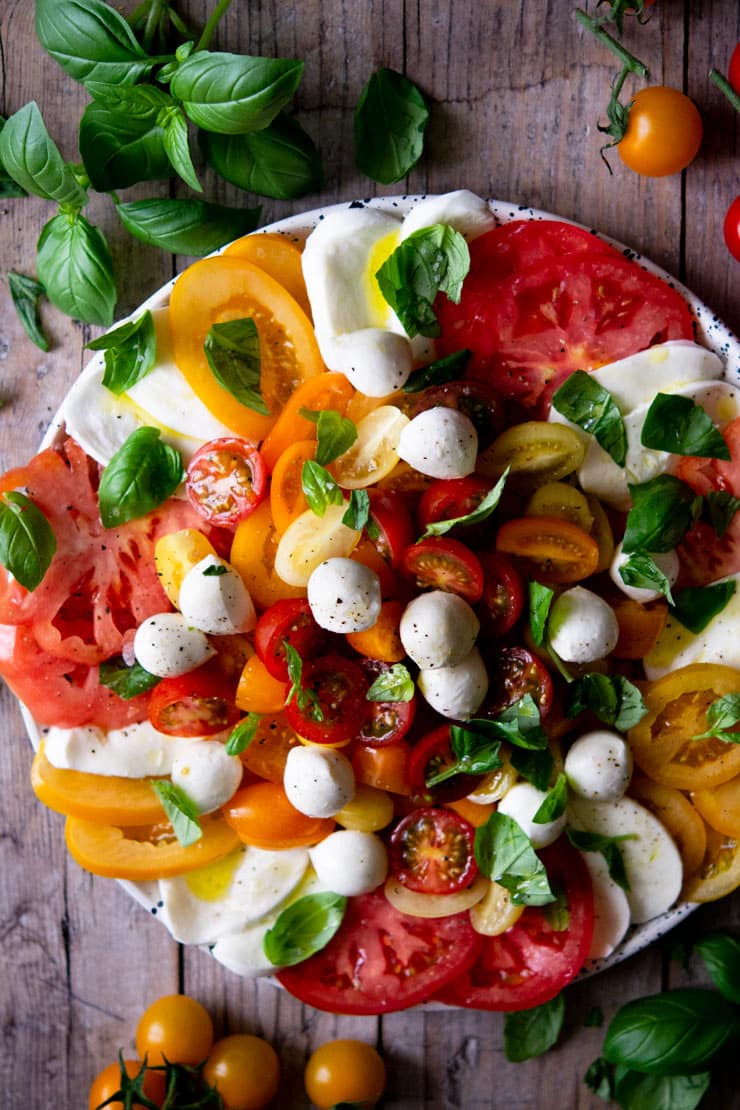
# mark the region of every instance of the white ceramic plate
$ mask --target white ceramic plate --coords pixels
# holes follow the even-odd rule
[[[724,360],[727,379],[740,386],[740,340],[719,320],[715,314],[685,287],[659,267],[632,249],[606,236],[600,237],[650,272],[660,277],[682,294],[690,306],[696,321],[697,340],[717,353]],[[331,211],[337,208],[356,207],[376,208],[402,217],[424,198],[420,196],[398,196],[356,201],[299,214],[262,228],[260,232],[278,232],[292,241],[302,243],[313,228]],[[633,955],[662,936],[696,908],[694,904],[680,903],[665,913],[630,930],[624,940],[609,957],[591,962],[581,971],[581,978],[604,970]],[[533,208],[492,200],[489,205],[498,222],[502,224],[518,219],[542,220],[563,218]],[[158,883],[120,882],[130,895],[156,917],[158,906]],[[143,310],[167,306],[172,287],[176,279],[172,279],[137,308],[130,318],[138,316]],[[64,432],[61,416],[57,413],[42,442],[42,447],[48,446]],[[33,746],[37,747],[41,732],[27,708],[23,707],[24,718]],[[98,374],[102,368],[104,356],[101,351],[93,357],[82,374]]]

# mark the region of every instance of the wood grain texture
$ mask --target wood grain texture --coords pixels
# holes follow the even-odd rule
[[[571,6],[555,0],[503,4],[486,0],[308,0],[295,8],[275,0],[234,0],[212,44],[220,49],[305,59],[305,74],[295,103],[297,116],[321,147],[327,181],[319,192],[296,204],[264,201],[263,222],[321,204],[381,193],[444,191],[464,185],[483,195],[533,205],[599,229],[642,252],[683,280],[738,331],[738,269],[721,244],[721,218],[738,190],[738,118],[707,78],[712,64],[724,69],[740,30],[737,0],[659,0],[646,28],[627,21],[625,43],[650,65],[652,81],[684,88],[698,102],[706,125],[703,151],[685,175],[650,181],[634,176],[612,155],[612,178],[600,160],[597,121],[605,106],[615,60],[573,21]],[[27,784],[30,755],[17,705],[4,686],[0,692],[0,906],[1,1104],[4,1110],[81,1110],[92,1075],[122,1048],[131,1049],[137,1014],[155,996],[184,988],[207,1004],[220,1031],[249,1030],[268,1036],[280,1053],[285,1077],[276,1104],[283,1110],[306,1107],[301,1072],[311,1048],[338,1035],[356,1036],[381,1045],[389,1066],[388,1110],[472,1110],[500,1105],[516,1110],[591,1110],[602,1105],[580,1081],[601,1043],[603,1030],[582,1027],[585,1014],[597,1005],[607,1019],[627,999],[687,982],[705,982],[697,960],[686,972],[666,955],[673,936],[615,969],[569,989],[567,1029],[556,1051],[521,1066],[504,1060],[502,1015],[424,1010],[378,1018],[342,1018],[313,1011],[265,982],[242,981],[197,949],[183,952],[116,884],[88,877],[67,859],[62,837],[63,819],[37,805]],[[41,314],[54,347],[44,355],[27,341],[11,307],[4,271],[33,272],[35,241],[53,206],[32,198],[0,202],[0,470],[25,462],[86,358],[84,345],[94,333],[45,306]],[[433,105],[424,157],[404,182],[379,188],[354,169],[352,112],[367,76],[381,64],[404,71],[423,88]],[[34,37],[32,5],[25,0],[0,3],[0,42],[3,65],[0,110],[7,116],[35,98],[66,157],[76,159],[76,127],[87,97],[43,52]],[[89,213],[109,239],[120,284],[118,315],[124,315],[187,263],[134,243],[118,225],[110,198],[96,196]],[[688,934],[740,923],[738,896],[697,912],[681,930]],[[199,166],[207,198],[233,204],[255,203]],[[729,1068],[713,1088],[706,1105],[722,1110],[740,1105]],[[188,194],[184,186],[161,183],[127,191],[126,197]],[[212,4],[193,0],[178,9],[202,25]]]

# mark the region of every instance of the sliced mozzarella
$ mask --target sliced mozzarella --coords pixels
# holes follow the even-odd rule
[[[578,737],[571,746],[565,758],[564,769],[570,788],[581,797],[605,801],[615,801],[624,796],[631,778],[633,766],[630,749],[620,735],[608,730],[595,730]]]
[[[387,849],[381,839],[372,832],[343,829],[330,834],[309,850],[310,859],[320,881],[337,894],[348,896],[355,896],[372,891],[385,881],[388,869]]]
[[[147,618],[137,629],[134,638],[134,655],[139,664],[150,673],[163,678],[180,676],[198,667],[215,653],[204,632],[190,626],[184,616],[177,612],[166,612]]]
[[[233,795],[241,783],[243,766],[238,758],[228,755],[224,746],[220,741],[196,739],[181,745],[172,763],[171,778],[173,783],[184,790],[201,814],[211,813],[226,803]]]
[[[443,195],[426,197],[417,203],[403,220],[400,236],[402,240],[418,230],[437,224],[443,224],[453,227],[469,241],[496,227],[496,221],[486,201],[468,190],[461,189]]]
[[[554,842],[561,834],[565,826],[565,813],[551,822],[540,823],[534,822],[534,816],[548,795],[528,782],[516,783],[503,797],[498,804],[498,811],[510,817],[519,825],[530,840],[534,848],[542,848]]]
[[[321,818],[332,817],[351,801],[355,791],[355,777],[350,761],[341,751],[317,746],[299,746],[291,749],[288,755],[284,771],[283,783],[286,794],[294,808],[311,817]]]
[[[321,518],[309,509],[290,524],[278,542],[274,564],[276,572],[283,581],[293,586],[307,586],[312,573],[321,563],[330,558],[349,556],[359,541],[361,533],[344,525],[341,520],[347,508],[343,505],[329,505]]]
[[[51,727],[45,737],[45,756],[54,767],[96,774],[134,778],[167,775],[171,772],[173,761],[183,746],[192,742],[183,738],[172,737],[158,731],[147,720],[118,729],[104,730],[95,726],[79,726],[73,729]]]
[[[570,798],[567,814],[568,825],[576,829],[592,832],[611,838],[625,835],[629,837],[618,844],[623,858],[630,889],[626,892],[633,924],[650,920],[664,912],[674,904],[681,890],[683,875],[681,858],[673,840],[663,825],[646,808],[629,798],[613,802],[587,800],[580,798]]]
[[[443,667],[421,669],[418,678],[418,686],[427,702],[441,715],[454,720],[466,719],[474,715],[482,703],[488,689],[488,677],[484,663],[477,648],[473,648],[467,656],[456,664]]]
[[[615,549],[614,555],[609,570],[610,578],[626,596],[644,605],[662,596],[660,591],[654,589],[629,585],[624,581],[620,572],[622,567],[629,561],[630,555],[622,552],[622,545],[620,542]],[[678,578],[680,567],[679,558],[674,548],[669,552],[652,554],[652,558],[658,568],[666,577],[671,587],[675,584]]]
[[[630,908],[626,893],[620,886],[611,879],[605,859],[600,853],[587,852],[582,854],[591,875],[594,906],[594,921],[592,939],[587,959],[602,959],[609,955],[622,940],[630,924]]]
[[[478,619],[469,604],[458,595],[437,590],[419,595],[408,604],[402,616],[399,631],[404,650],[420,668],[450,667],[460,662],[472,651],[479,629]]]
[[[223,635],[250,632],[256,625],[256,613],[251,597],[239,573],[225,560],[215,555],[207,555],[188,571],[182,582],[178,599],[179,608],[189,626],[210,634]]]
[[[175,939],[181,943],[198,944],[212,943],[259,920],[279,906],[301,883],[309,864],[307,849],[298,848],[281,851],[268,851],[245,845],[218,862],[175,878],[159,880],[161,918]]]
[[[398,446],[398,453],[401,458],[421,473],[435,478],[448,479],[465,477],[475,469],[478,447],[477,432],[470,418],[457,410],[440,406],[422,411],[406,425],[401,433]]]
[[[552,606],[548,621],[548,634],[552,647],[558,656],[567,662],[580,663],[592,662],[602,658],[611,652],[616,645],[619,632],[617,620],[613,609],[600,596],[581,586],[576,586],[565,591],[557,597]]]
[[[369,397],[384,397],[401,388],[407,380],[413,367],[412,342],[405,336],[382,328],[364,328],[324,340],[322,353],[324,361],[329,370],[343,373],[356,390]]]
[[[669,613],[666,623],[655,645],[643,660],[646,675],[651,680],[659,678],[670,671],[695,663],[717,663],[740,669],[740,638],[737,633],[740,626],[740,573],[717,581],[734,581],[736,585],[735,593],[721,612],[715,616],[700,633],[694,634]]]
[[[380,614],[382,601],[379,577],[373,570],[354,560],[348,558],[336,557],[324,561],[312,572],[307,589],[309,605],[315,620],[323,628],[336,633],[351,633],[365,630],[375,625]]]

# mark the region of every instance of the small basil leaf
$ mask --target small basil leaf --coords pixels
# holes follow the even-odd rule
[[[736,1005],[740,1005],[740,936],[717,932],[706,936],[695,943],[694,947],[699,953],[715,986],[725,998]]]
[[[1,157],[0,159],[0,198],[15,198],[28,195],[26,190],[16,183],[5,170]],[[0,134],[2,131],[6,121],[6,117],[0,115]]]
[[[123,324],[88,344],[87,348],[91,350],[104,350],[105,369],[101,383],[117,396],[124,393],[150,372],[156,361],[156,334],[152,314],[148,309],[136,320]]]
[[[554,596],[553,589],[534,580],[530,580],[528,593],[529,599],[529,623],[533,642],[540,647],[544,642],[547,620]]]
[[[627,435],[621,412],[610,393],[601,386],[591,374],[581,370],[575,370],[553,396],[552,406],[570,421],[592,435],[618,466],[624,467],[627,453]]]
[[[702,499],[689,486],[672,475],[662,474],[655,478],[637,485],[628,485],[633,504],[628,514],[622,548],[626,554],[639,550],[664,553],[677,546],[698,518],[701,508]]]
[[[676,454],[729,460],[731,456],[727,444],[705,410],[687,397],[658,393],[648,409],[641,433],[641,442],[643,446]]]
[[[303,465],[301,475],[301,485],[310,509],[318,516],[323,517],[329,505],[342,505],[344,501],[343,492],[329,472],[313,460],[306,460]]]
[[[45,288],[48,299],[62,312],[85,323],[109,327],[113,319],[117,295],[112,260],[104,236],[80,214],[64,214],[53,217],[43,228],[38,243],[37,268],[38,275]]]
[[[669,613],[694,634],[702,632],[708,625],[725,607],[736,592],[737,584],[733,579],[703,587],[688,587],[676,593],[674,604],[669,606]]]
[[[263,950],[269,961],[276,966],[292,966],[303,961],[326,946],[340,927],[345,913],[347,897],[330,892],[322,892],[303,896],[291,904],[279,914],[274,926],[266,932],[263,942]]]
[[[405,393],[415,393],[420,392],[430,387],[444,384],[461,378],[470,360],[472,353],[469,349],[462,349],[416,370],[412,372],[402,389]]]
[[[632,1069],[625,1069],[616,1079],[614,1096],[622,1110],[694,1110],[699,1105],[711,1082],[711,1073],[701,1072],[690,1075],[651,1075]]]
[[[295,119],[281,112],[268,127],[250,133],[235,135],[225,135],[204,131],[200,131],[200,140],[207,161],[220,176],[240,188],[259,195],[286,200],[296,199],[318,189],[324,181],[320,154],[312,139]]]
[[[560,773],[553,786],[548,792],[532,819],[534,823],[545,824],[557,820],[565,812],[567,801],[567,780],[564,773]]]
[[[599,852],[603,857],[607,865],[609,875],[616,884],[626,891],[630,891],[630,886],[627,876],[623,857],[618,844],[623,841],[636,838],[634,834],[627,834],[615,837],[610,837],[590,831],[567,828],[567,835],[572,844],[581,852]]]
[[[341,415],[338,411],[330,409],[320,411],[303,408],[299,410],[301,416],[317,425],[317,448],[315,458],[320,465],[326,466],[348,450],[354,443],[358,436],[356,425],[348,418]]]
[[[370,519],[370,500],[367,490],[362,489],[351,491],[347,509],[342,518],[342,523],[357,531],[361,531],[368,523]]]
[[[501,740],[491,738],[490,734],[479,729],[480,722],[473,722],[467,725],[450,725],[450,747],[455,758],[453,762],[446,765],[440,770],[426,776],[425,781],[427,787],[432,788],[459,774],[475,775],[485,774],[502,766],[500,755]]]
[[[295,699],[298,709],[309,716],[312,720],[321,721],[325,718],[319,702],[318,696],[314,690],[303,685],[303,662],[299,653],[289,641],[285,638],[283,645],[285,651],[288,674],[291,684],[285,700],[286,705]]]
[[[422,537],[443,535],[456,527],[467,527],[481,523],[490,517],[499,504],[509,472],[509,466],[494,485],[485,495],[475,509],[471,512],[459,517],[428,523]]]
[[[137,662],[130,666],[125,663],[122,657],[117,657],[101,663],[99,667],[99,679],[102,685],[110,689],[122,699],[128,700],[151,689],[161,681],[160,677],[154,675],[149,672]]]
[[[43,351],[49,351],[49,343],[43,332],[39,315],[39,298],[45,295],[44,286],[39,282],[25,275],[12,271],[8,271],[8,282],[13,303],[24,330],[33,343]]]
[[[646,552],[636,551],[629,555],[626,561],[619,568],[619,574],[626,585],[647,589],[656,590],[673,603],[673,597],[671,591],[671,585],[667,577],[650,554]]]
[[[617,674],[609,676],[592,671],[571,682],[567,693],[565,711],[568,717],[575,717],[586,711],[592,711],[601,721],[625,733],[646,716],[647,710],[639,689],[625,677]]]
[[[529,693],[524,696],[505,709],[492,721],[486,722],[490,730],[497,738],[507,741],[515,746],[532,750],[544,750],[548,745],[548,737],[541,725],[541,718],[538,704]],[[477,721],[470,721],[470,725],[477,725]]]
[[[547,791],[554,771],[554,760],[549,748],[541,750],[529,750],[515,747],[510,754],[510,761],[517,773],[541,791]]]
[[[46,516],[36,504],[22,493],[15,491],[10,491],[0,495],[0,563],[26,590],[33,591],[41,583],[50,565],[57,548],[54,532]]]
[[[354,129],[355,162],[359,170],[375,181],[388,185],[401,180],[418,161],[423,151],[424,133],[429,116],[425,98],[416,85],[403,75],[382,66],[372,75],[363,89],[355,112]]]
[[[721,697],[712,702],[708,708],[706,716],[711,729],[700,735],[691,738],[697,740],[715,737],[726,742],[740,743],[740,732],[734,731],[740,720],[740,694],[730,694]]]
[[[441,332],[433,307],[433,303],[438,293],[443,292],[456,303],[460,300],[462,284],[471,264],[467,243],[461,234],[449,226],[437,224],[412,233],[393,252],[383,264],[376,275],[382,295],[397,315],[410,338],[418,334],[436,338]]]
[[[159,798],[168,819],[181,846],[186,847],[198,841],[203,835],[199,820],[199,812],[192,800],[182,789],[168,779],[151,781],[151,786]]]
[[[180,108],[176,106],[171,106],[162,109],[157,118],[157,122],[162,129],[164,147],[171,166],[184,182],[192,189],[198,192],[203,191],[195,170],[189,148],[188,129],[186,117]]]
[[[173,96],[181,102],[188,117],[203,130],[229,134],[258,131],[269,125],[278,113],[292,98],[301,80],[304,62],[291,59],[274,59],[221,52],[201,52],[194,53],[180,65],[173,77],[170,86]]]
[[[603,1100],[608,1102],[612,1100],[614,1089],[614,1067],[601,1056],[591,1063],[584,1076],[584,1081],[591,1091]]]
[[[28,193],[72,207],[81,208],[87,203],[87,192],[79,183],[50,136],[36,102],[32,100],[6,121],[0,133],[0,161],[11,178]]]
[[[504,1049],[506,1058],[511,1062],[520,1062],[542,1055],[555,1045],[562,1031],[565,1015],[565,995],[561,993],[550,1000],[540,1005],[516,1012],[506,1013],[504,1020]]]
[[[718,537],[722,537],[728,530],[740,506],[740,498],[736,497],[728,491],[711,491],[705,495],[704,502],[710,523]]]
[[[156,508],[172,495],[185,476],[179,451],[161,441],[159,429],[151,427],[141,427],[134,431],[112,458],[104,470],[100,480],[99,493],[100,514],[104,527],[111,528],[142,516]]]
[[[396,663],[386,670],[381,672],[368,689],[366,695],[366,700],[381,702],[407,702],[413,699],[415,692],[415,684],[406,666],[401,663]]]
[[[77,81],[84,82],[88,79],[126,85],[134,84],[156,64],[156,59],[147,57],[124,17],[110,5],[98,0],[36,0],[35,9],[36,34],[42,46],[60,65],[67,74]]]
[[[209,365],[218,383],[242,404],[257,412],[269,415],[269,411],[260,393],[261,361],[259,336],[255,322],[250,318],[241,318],[211,325],[203,347]]]
[[[128,187],[142,181],[166,179],[170,176],[171,168],[165,149],[163,132],[157,123],[156,115],[130,114],[120,109],[94,102],[87,106],[80,121],[79,134],[79,150],[93,188],[103,193]]]
[[[247,749],[255,739],[261,718],[260,714],[251,711],[241,720],[237,724],[229,736],[225,746],[226,753],[231,756],[237,756]]]
[[[494,812],[485,824],[476,830],[474,845],[475,858],[482,873],[492,880],[498,882],[509,890],[516,905],[543,905],[555,900],[547,879],[547,874],[544,866],[532,847],[530,840],[515,820],[499,812]]]
[[[186,200],[151,198],[116,204],[116,210],[125,228],[135,237],[146,244],[176,253],[197,256],[207,255],[235,238],[247,234],[256,228],[261,208],[230,208],[194,199]]]
[[[175,105],[174,99],[163,90],[154,85],[143,85],[123,86],[119,84],[91,80],[85,82],[85,87],[95,102],[128,118],[154,121],[162,108]]]

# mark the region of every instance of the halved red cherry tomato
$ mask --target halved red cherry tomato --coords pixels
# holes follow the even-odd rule
[[[417,510],[417,520],[422,531],[426,530],[429,524],[454,519],[468,515],[476,509],[494,484],[494,479],[475,474],[463,478],[435,480],[422,494]],[[493,525],[492,518],[477,525],[461,526],[451,529],[448,535],[461,540],[470,546],[475,547],[489,539]]]
[[[507,557],[497,552],[483,554],[481,560],[484,576],[483,591],[478,608],[482,627],[485,633],[494,636],[501,636],[510,631],[519,619],[523,611],[525,596],[524,582],[520,573]]]
[[[474,853],[475,830],[469,822],[452,810],[433,807],[421,807],[412,811],[396,825],[390,839],[389,863],[392,874],[408,889],[427,894],[448,894],[468,886],[476,876],[478,871]]]
[[[413,796],[427,803],[445,803],[458,800],[473,792],[485,776],[459,773],[439,784],[432,786],[427,785],[428,778],[452,766],[456,761],[451,746],[449,725],[442,725],[423,736],[413,747],[409,761],[409,779]]]
[[[369,490],[371,521],[375,528],[370,527],[368,531],[378,551],[395,570],[401,567],[404,551],[414,541],[416,534],[413,520],[406,500],[402,494],[391,490]]]
[[[238,437],[225,437],[205,443],[194,455],[187,469],[186,491],[193,508],[212,524],[232,529],[236,528],[240,521],[250,516],[262,500],[266,491],[267,476],[263,461],[255,445]]]
[[[451,408],[461,412],[468,417],[476,428],[480,449],[488,446],[505,426],[505,415],[503,402],[496,392],[486,381],[454,381],[440,386],[429,388],[419,395],[416,407],[415,414],[437,407]]]
[[[286,714],[291,725],[300,736],[314,743],[335,744],[354,738],[362,726],[367,709],[366,693],[368,684],[362,669],[357,663],[336,655],[328,655],[320,658],[313,665],[304,660],[303,689],[312,691],[316,700],[301,700],[297,695],[292,697],[286,705]]]
[[[551,676],[541,661],[523,646],[504,646],[488,655],[489,689],[483,706],[478,715],[493,719],[510,706],[528,694],[538,703],[541,717],[546,717],[552,704],[553,694],[553,684]]]
[[[254,639],[257,654],[271,675],[284,682],[289,680],[285,646],[286,639],[303,659],[310,659],[318,654],[326,641],[327,636],[314,619],[308,601],[301,599],[285,599],[274,603],[262,613],[255,628]]]
[[[363,743],[378,747],[396,743],[407,735],[415,719],[417,700],[416,695],[407,702],[367,701],[367,711],[365,719],[356,738]]]
[[[149,720],[153,727],[166,735],[192,737],[213,735],[235,725],[241,714],[234,701],[234,683],[230,682],[216,669],[206,665],[180,676],[161,680],[153,690],[149,704]]]
[[[581,581],[595,572],[599,559],[599,546],[595,539],[576,525],[558,517],[533,516],[516,518],[505,522],[499,529],[496,539],[496,550],[517,557],[536,579],[549,584],[568,584]]]
[[[483,571],[479,560],[475,554],[461,542],[447,537],[429,537],[407,548],[403,561],[403,572],[414,580],[418,587],[436,589],[458,594],[470,603],[478,602],[483,593]]]

